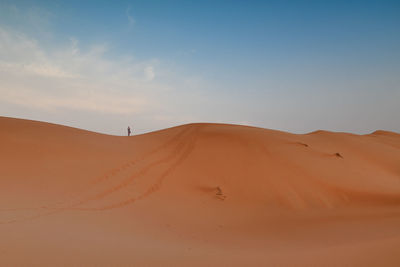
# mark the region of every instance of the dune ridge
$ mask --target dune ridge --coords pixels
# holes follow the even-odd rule
[[[365,135],[319,131],[306,134],[297,134],[246,126],[204,123],[189,124],[141,135],[129,137],[110,136],[58,125],[26,120],[0,117],[1,166],[0,171],[0,263],[7,265],[150,265],[159,266],[166,262],[172,265],[208,266],[218,264],[233,266],[298,265],[375,265],[397,266],[400,262],[396,247],[400,244],[400,134],[381,130]]]

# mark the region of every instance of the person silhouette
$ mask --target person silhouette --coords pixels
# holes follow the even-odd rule
[[[128,136],[130,136],[131,132],[131,130],[129,126],[128,126],[127,130],[128,132]]]

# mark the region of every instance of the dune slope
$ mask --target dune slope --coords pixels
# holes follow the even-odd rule
[[[79,265],[84,266],[128,266],[264,266],[289,265],[302,266],[317,265],[398,266],[400,262],[398,250],[400,243],[400,134],[380,130],[366,135],[318,131],[301,135],[252,127],[218,124],[190,124],[142,135],[127,137],[109,136],[68,127],[40,122],[0,117],[0,265],[61,266]]]

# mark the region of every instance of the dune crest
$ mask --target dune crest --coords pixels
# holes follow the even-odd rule
[[[183,125],[147,134],[129,137],[110,136],[47,123],[0,117],[0,236],[0,263],[7,265],[35,264],[40,265],[150,265],[159,266],[166,262],[175,265],[205,266],[223,264],[231,266],[299,265],[394,265],[400,264],[397,248],[400,244],[400,135],[393,132],[379,131],[366,135],[318,131],[302,135],[245,126],[200,123]]]

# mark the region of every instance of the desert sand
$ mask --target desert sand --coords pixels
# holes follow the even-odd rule
[[[363,135],[325,131],[297,134],[245,126],[218,124],[189,124],[141,135],[126,137],[106,135],[49,123],[0,117],[0,266],[400,266],[400,134],[384,131]]]

